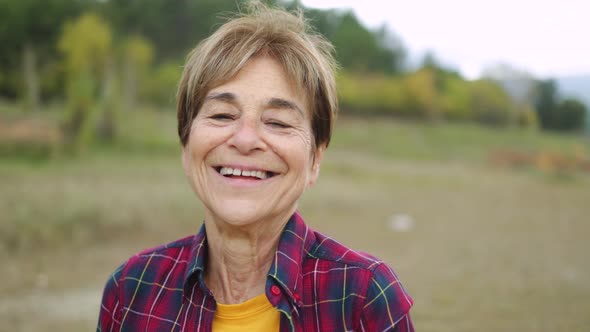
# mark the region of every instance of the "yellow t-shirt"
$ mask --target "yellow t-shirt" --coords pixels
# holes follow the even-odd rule
[[[268,300],[264,293],[245,302],[238,304],[217,304],[217,308],[213,322],[212,330],[216,332],[261,331],[279,331],[280,327],[280,313]]]

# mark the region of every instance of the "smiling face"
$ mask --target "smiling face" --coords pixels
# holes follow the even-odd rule
[[[192,187],[206,208],[206,218],[236,226],[246,226],[261,222],[284,221],[295,211],[298,199],[306,188],[314,183],[318,176],[323,147],[313,148],[313,135],[307,101],[289,81],[279,63],[270,57],[260,56],[250,60],[231,80],[210,90],[201,108],[192,123],[189,140],[183,149],[183,166]]]

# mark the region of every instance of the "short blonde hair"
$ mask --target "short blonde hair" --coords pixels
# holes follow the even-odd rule
[[[293,14],[280,9],[270,8],[256,1],[248,7],[248,12],[230,20],[223,25],[209,37],[201,42],[188,55],[177,93],[177,105],[178,133],[183,146],[187,144],[193,119],[199,111],[208,92],[213,88],[227,81],[239,72],[249,59],[261,55],[267,55],[279,62],[287,75],[308,100],[308,106],[311,110],[311,124],[316,147],[329,144],[334,120],[337,112],[338,104],[334,74],[336,67],[331,43],[320,35],[312,31],[305,21],[301,12]]]

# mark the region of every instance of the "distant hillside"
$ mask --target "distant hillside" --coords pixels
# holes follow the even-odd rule
[[[580,75],[574,76],[560,77],[556,79],[560,92],[562,96],[570,96],[579,99],[585,103],[588,109],[590,109],[590,74],[585,75]]]

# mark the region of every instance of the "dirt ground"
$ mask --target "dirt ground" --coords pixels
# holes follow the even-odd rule
[[[586,174],[560,178],[529,171],[498,169],[486,165],[455,162],[426,162],[394,161],[367,154],[336,151],[327,154],[319,183],[302,198],[300,209],[311,226],[332,236],[353,248],[373,253],[391,264],[416,302],[412,314],[418,331],[586,331],[590,323],[590,268],[588,254],[590,179]],[[26,169],[6,166],[0,170],[0,210],[24,214],[7,220],[39,220],[33,229],[41,230],[29,242],[22,240],[19,248],[5,247],[1,254],[0,315],[1,331],[81,331],[95,329],[102,287],[110,272],[126,258],[141,249],[163,243],[196,231],[202,217],[201,209],[185,182],[177,158],[166,158],[145,164],[147,160],[117,157]],[[60,237],[42,225],[53,221],[52,215],[98,220]]]

